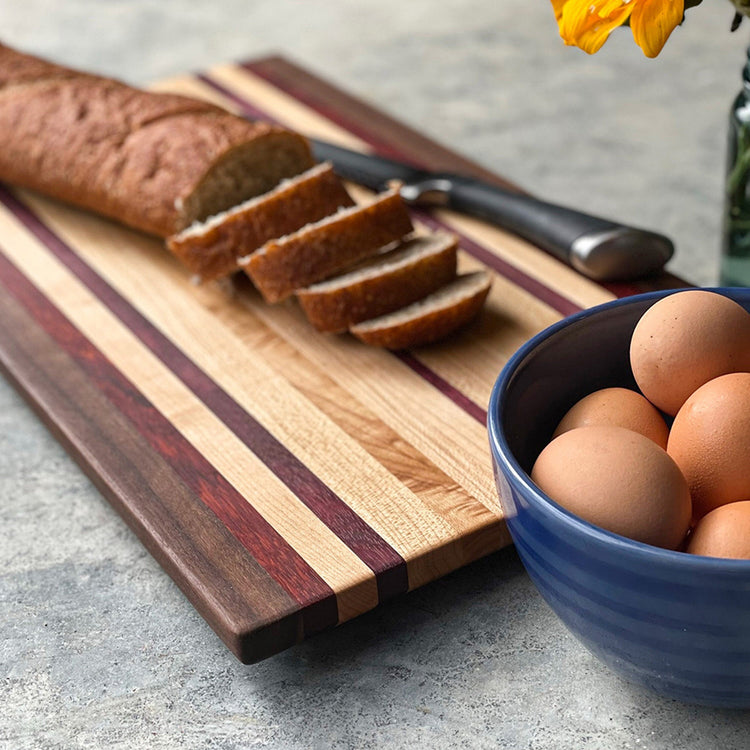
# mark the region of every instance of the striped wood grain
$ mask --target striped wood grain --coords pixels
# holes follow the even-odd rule
[[[493,288],[482,318],[458,337],[420,350],[393,353],[369,348],[348,337],[314,334],[293,301],[267,306],[246,279],[197,287],[158,241],[30,193],[0,188],[0,364],[233,652],[244,662],[264,658],[311,634],[362,613],[386,599],[434,579],[510,542],[495,497],[484,424],[489,391],[502,365],[522,342],[561,316],[628,290],[599,287],[527,244],[485,224],[447,212],[414,213],[420,229],[445,228],[460,234],[462,270],[485,266],[494,272]],[[363,150],[372,149],[425,164],[478,173],[501,184],[513,186],[283,61],[272,59],[244,66],[220,66],[206,73],[165,81],[155,87],[206,98],[243,114],[280,121],[303,132]],[[357,198],[366,192],[351,185]]]

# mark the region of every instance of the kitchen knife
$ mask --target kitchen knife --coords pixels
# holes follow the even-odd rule
[[[624,225],[540,200],[526,194],[514,192],[472,177],[445,172],[433,172],[379,156],[365,154],[313,139],[311,143],[317,160],[331,162],[336,172],[343,178],[379,192],[399,183],[401,196],[408,204],[445,207],[487,220],[535,244],[590,278],[600,281],[622,281],[636,279],[659,271],[673,255],[674,247],[671,239],[657,233]]]

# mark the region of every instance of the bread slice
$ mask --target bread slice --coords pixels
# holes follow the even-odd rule
[[[397,241],[411,232],[413,228],[407,208],[396,190],[380,194],[369,204],[343,209],[333,215],[286,236],[269,242],[256,252],[239,260],[239,264],[247,273],[267,302],[281,301],[300,289],[332,276],[362,259],[372,255],[387,244]]]
[[[271,189],[283,178],[295,175],[314,165],[308,141],[298,134],[267,123],[252,123],[211,104],[186,97],[138,90],[118,81],[75,71],[22,53],[0,44],[0,180],[25,187],[110,217],[151,234],[167,237],[194,223]]]
[[[293,178],[283,181],[271,191],[214,216],[202,223],[197,223],[167,240],[167,246],[200,280],[206,281],[226,276],[237,270],[237,258],[252,253],[269,240],[291,233],[309,223],[317,221],[335,212],[342,207],[352,206],[354,202],[329,163],[322,163]]]
[[[460,276],[454,281],[421,300],[392,313],[357,324],[350,328],[350,332],[365,343],[390,349],[404,349],[431,343],[448,335],[467,323],[477,315],[482,306],[491,286],[491,276],[484,270]]]
[[[394,311],[422,298],[451,281],[456,276],[457,238],[441,231],[434,234],[409,238],[395,249],[368,260],[347,273],[298,291],[296,295],[309,321],[320,331],[333,332],[345,332],[351,325]]]

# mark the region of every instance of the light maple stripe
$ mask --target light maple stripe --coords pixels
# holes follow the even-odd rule
[[[547,253],[535,250],[528,242],[499,228],[475,218],[445,209],[435,209],[430,213],[442,225],[451,227],[467,241],[489,248],[504,248],[503,258],[512,258],[513,266],[528,277],[536,279],[555,280],[554,288],[564,290],[563,303],[564,307],[555,307],[560,313],[567,314],[567,310],[576,310],[599,304],[614,299],[618,296],[609,289],[592,281]]]
[[[263,517],[339,596],[339,620],[347,619],[377,604],[378,596],[372,571],[354,554],[250,451],[220,421],[190,390],[137,339],[135,334],[116,317],[55,257],[34,237],[24,232],[7,211],[1,211],[0,218],[3,236],[12,239],[6,254],[41,291],[54,299],[57,306],[107,357],[132,382],[137,383],[140,390],[183,436],[190,441],[243,496],[252,500],[252,505]],[[315,587],[304,586],[295,594],[303,599],[315,593]]]
[[[486,410],[466,394],[446,381],[417,357],[407,352],[398,352],[394,354],[411,369],[437,388],[482,424],[486,424],[487,416]],[[226,105],[226,99],[230,100],[239,112],[246,116],[257,119],[266,119],[274,122],[278,122],[265,110],[259,108],[209,76],[200,74],[195,77],[197,81],[209,88],[215,95],[211,97],[208,91],[204,92],[214,103]],[[427,225],[424,216],[420,214],[423,224]],[[484,394],[482,394],[482,403],[485,403]],[[365,144],[356,144],[359,148]]]
[[[581,307],[570,300],[564,295],[559,293],[525,273],[492,252],[487,245],[481,244],[471,239],[464,234],[457,231],[456,227],[438,219],[424,211],[415,211],[421,223],[434,230],[445,229],[458,233],[461,248],[489,268],[495,271],[549,306],[562,315],[566,316],[579,311]]]

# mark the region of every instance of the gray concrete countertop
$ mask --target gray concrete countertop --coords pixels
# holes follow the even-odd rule
[[[506,550],[263,663],[240,666],[4,379],[0,382],[0,747],[15,750],[46,748],[249,748],[452,747],[692,749],[747,748],[750,714],[691,707],[660,699],[613,676],[577,644],[537,594],[512,550]],[[674,238],[679,252],[670,269],[701,285],[713,284],[717,276],[721,191],[728,107],[738,88],[750,23],[730,35],[731,6],[716,0],[692,12],[657,60],[646,60],[623,30],[594,58],[561,44],[547,0],[369,1],[222,0],[212,3],[78,0],[5,2],[0,3],[0,38],[19,48],[139,83],[224,61],[280,52],[547,199],[665,232]]]

